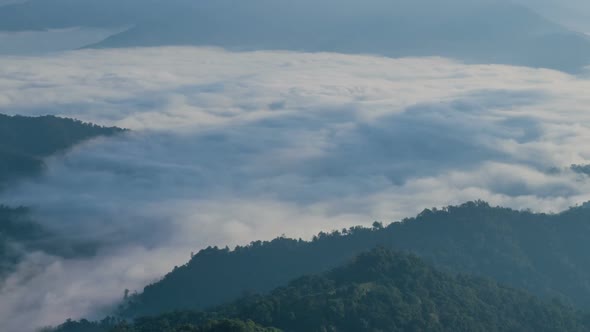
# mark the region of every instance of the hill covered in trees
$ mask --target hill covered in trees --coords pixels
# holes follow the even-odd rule
[[[351,263],[322,274],[301,277],[267,295],[253,295],[205,312],[178,312],[136,319],[133,324],[115,323],[112,329],[106,323],[70,322],[54,331],[59,332],[87,332],[98,326],[114,332],[140,332],[163,331],[177,332],[224,331],[274,331],[259,327],[250,321],[265,326],[274,326],[284,331],[297,332],[335,331],[344,332],[383,331],[547,331],[588,331],[590,322],[581,314],[556,302],[546,303],[524,292],[500,285],[491,280],[460,275],[452,275],[438,271],[414,255],[392,252],[382,248],[378,248],[355,258]],[[240,328],[207,328],[220,322],[231,322]],[[235,318],[242,321],[227,321]]]
[[[123,129],[112,127],[103,127],[71,119],[48,116],[37,117],[11,116],[0,114],[0,187],[7,182],[17,179],[23,176],[38,175],[44,167],[43,159],[59,152],[66,150],[71,147],[86,140],[100,136],[109,136],[121,133]]]
[[[147,318],[144,320],[145,324],[139,323],[136,327],[125,322],[111,318],[105,319],[99,322],[92,322],[87,320],[77,321],[69,321],[56,328],[47,328],[40,331],[42,332],[131,332],[135,331],[182,332],[283,332],[275,328],[267,328],[259,325],[250,320],[245,321],[234,319],[217,319],[203,320],[204,314],[200,313],[195,313],[185,312],[183,313],[176,313],[155,318]]]
[[[120,315],[134,317],[184,309],[203,309],[233,300],[248,292],[263,293],[285,284],[298,276],[326,271],[345,262],[361,252],[380,246],[395,250],[411,251],[444,271],[467,273],[491,278],[516,288],[523,289],[545,298],[556,298],[582,308],[590,308],[590,257],[586,254],[590,248],[590,209],[577,207],[558,214],[540,214],[490,206],[483,202],[470,202],[460,206],[422,211],[417,217],[390,224],[386,227],[376,222],[373,228],[356,227],[330,233],[322,233],[310,242],[285,238],[278,238],[269,242],[258,241],[234,250],[214,248],[208,248],[199,252],[186,265],[176,268],[160,281],[148,286],[139,294],[130,297],[120,309]]]

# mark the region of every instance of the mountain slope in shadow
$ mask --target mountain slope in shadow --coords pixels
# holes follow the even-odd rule
[[[590,278],[590,259],[587,254],[590,247],[587,240],[590,235],[590,209],[580,206],[555,215],[533,213],[490,206],[483,202],[471,202],[460,206],[437,210],[426,210],[416,217],[384,227],[377,222],[373,228],[354,227],[350,229],[321,234],[311,242],[282,238],[267,242],[256,241],[245,247],[239,247],[234,250],[213,248],[202,250],[185,265],[174,269],[160,281],[146,287],[142,293],[130,297],[120,311],[123,316],[133,317],[183,309],[203,309],[230,301],[248,292],[267,292],[299,276],[328,270],[350,259],[359,253],[378,246],[412,252],[445,271],[467,273],[490,278],[513,287],[527,290],[543,298],[557,298],[581,308],[590,308],[590,288],[587,282]]]
[[[10,182],[29,176],[40,175],[45,165],[43,159],[60,152],[64,152],[69,148],[86,140],[101,136],[111,136],[123,132],[123,129],[113,127],[109,128],[86,123],[80,121],[52,116],[32,117],[0,115],[0,188]]]
[[[131,324],[110,319],[95,323],[86,321],[65,323],[52,332],[144,332],[159,331],[182,332],[208,332],[211,324],[220,327],[211,331],[278,331],[259,326],[273,326],[283,331],[302,332],[338,331],[342,332],[397,331],[450,331],[587,331],[590,326],[583,315],[570,308],[555,302],[544,302],[522,291],[506,287],[489,280],[462,275],[457,276],[435,270],[416,256],[378,248],[358,256],[350,263],[320,275],[303,276],[266,295],[253,295],[204,312],[173,312],[151,317],[140,317]],[[220,322],[225,322],[225,327],[221,328]]]

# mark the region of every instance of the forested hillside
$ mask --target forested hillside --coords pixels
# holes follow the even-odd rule
[[[206,312],[179,312],[137,319],[133,325],[122,324],[110,331],[117,332],[141,332],[164,331],[176,332],[219,331],[272,331],[256,327],[251,323],[251,329],[225,327],[217,329],[208,329],[212,320],[234,319],[251,320],[263,326],[274,326],[284,331],[297,332],[335,331],[346,332],[379,331],[454,331],[587,331],[590,326],[583,316],[572,309],[555,302],[546,303],[524,292],[502,286],[490,280],[464,276],[455,276],[437,271],[414,255],[396,253],[380,248],[358,256],[353,262],[324,274],[302,277],[264,296],[250,296]],[[68,322],[56,331],[61,332],[86,332],[101,327],[101,323],[82,323]],[[242,328],[248,323],[241,323]]]
[[[206,314],[202,313],[187,312],[179,313],[166,315],[156,318],[145,318],[142,323],[138,319],[138,325],[134,326],[123,321],[119,321],[115,319],[108,318],[100,322],[92,322],[87,320],[77,321],[69,321],[56,328],[47,328],[40,332],[132,332],[136,331],[171,332],[281,332],[280,329],[263,327],[249,320],[245,321],[234,319],[212,319],[208,320],[204,319]]]
[[[200,251],[188,264],[177,268],[159,282],[148,286],[139,295],[131,296],[120,312],[126,316],[150,315],[177,309],[203,309],[232,300],[248,292],[267,292],[299,276],[328,270],[365,251],[380,245],[391,249],[411,251],[441,269],[452,272],[462,272],[488,277],[546,298],[558,298],[582,308],[590,308],[590,257],[586,254],[590,248],[590,210],[582,207],[574,208],[557,215],[540,214],[490,206],[483,202],[471,202],[460,206],[437,210],[426,210],[416,217],[384,227],[377,222],[372,229],[359,227],[321,234],[311,242],[282,238],[267,242],[254,242],[250,245],[233,250],[210,248]]]
[[[81,122],[76,120],[52,116],[32,117],[0,115],[0,186],[6,182],[23,176],[39,174],[44,166],[43,159],[53,154],[67,149],[83,141],[99,136],[108,136],[120,133],[123,129],[113,127],[109,128]]]

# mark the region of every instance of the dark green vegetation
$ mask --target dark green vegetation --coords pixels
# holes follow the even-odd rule
[[[381,248],[360,255],[349,264],[320,275],[302,277],[263,296],[250,296],[207,312],[179,312],[137,319],[133,325],[124,324],[120,327],[112,329],[113,332],[248,331],[273,331],[260,328],[251,323],[221,321],[224,327],[217,328],[219,321],[211,324],[211,319],[237,318],[243,320],[251,320],[263,326],[274,326],[284,331],[297,332],[315,332],[330,331],[351,332],[374,331],[454,331],[587,331],[590,323],[580,314],[558,302],[546,303],[524,292],[502,286],[490,280],[460,275],[456,276],[437,271],[414,255],[395,253]],[[79,324],[80,330],[57,329],[60,332],[83,332],[100,330],[84,329]]]
[[[8,181],[14,180],[25,176],[38,175],[44,168],[43,159],[57,153],[65,150],[83,141],[100,136],[110,136],[122,132],[121,128],[110,128],[84,123],[80,121],[52,116],[34,117],[0,115],[0,186]]]
[[[68,320],[64,323],[58,327],[54,328],[49,327],[41,329],[39,332],[104,332],[109,331],[116,326],[124,326],[125,324],[120,320],[112,318],[106,318],[99,322],[92,322],[84,319],[80,321],[76,321]]]
[[[54,329],[50,328],[43,330],[42,332],[127,332],[143,331],[164,332],[282,332],[274,328],[266,328],[259,325],[250,320],[225,319],[207,320],[204,313],[195,313],[185,312],[183,313],[176,313],[156,318],[152,318],[138,319],[136,325],[134,325],[108,318],[100,322],[91,322],[86,320],[78,321],[69,321]]]
[[[529,8],[518,6],[507,0],[378,0],[353,1],[349,0],[204,0],[200,1],[186,0],[31,0],[24,3],[0,7],[0,30],[11,31],[76,27],[90,27],[117,28],[127,26],[132,28],[110,37],[93,47],[119,47],[181,45],[218,46],[236,50],[257,50],[261,49],[372,54],[397,57],[412,56],[443,56],[476,63],[499,63],[550,68],[575,72],[587,65],[590,58],[590,41],[583,35],[571,31],[542,17]]]
[[[179,309],[203,309],[233,300],[248,292],[263,293],[285,284],[298,276],[326,271],[345,262],[361,252],[380,246],[396,250],[411,251],[444,271],[466,273],[487,277],[516,288],[527,290],[546,299],[555,298],[582,308],[590,308],[590,257],[587,253],[590,248],[590,209],[579,207],[554,215],[534,213],[490,206],[482,202],[471,202],[460,206],[437,210],[426,210],[416,217],[384,227],[377,222],[373,228],[356,227],[351,229],[321,234],[311,242],[282,238],[267,242],[254,242],[250,245],[233,250],[210,248],[201,251],[187,264],[177,268],[159,282],[148,286],[139,295],[131,296],[119,313],[128,316],[152,315]]]

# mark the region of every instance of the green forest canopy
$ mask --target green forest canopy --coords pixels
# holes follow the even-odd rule
[[[590,326],[587,317],[557,302],[544,302],[524,292],[500,285],[488,279],[444,273],[436,270],[415,255],[391,252],[381,247],[358,256],[352,262],[323,274],[301,277],[267,295],[253,295],[204,312],[189,311],[169,313],[153,317],[137,318],[132,325],[109,319],[99,323],[70,321],[53,331],[58,332],[96,332],[103,331],[122,332],[273,331],[259,326],[273,326],[288,332],[322,332],[327,331],[352,332],[375,331],[454,331],[587,331]],[[224,328],[215,329],[219,322],[226,322]]]
[[[160,281],[148,286],[139,294],[129,297],[118,313],[128,318],[156,314],[167,311],[189,309],[203,309],[231,301],[246,293],[265,293],[301,275],[323,272],[345,262],[361,252],[380,246],[392,249],[412,252],[444,271],[466,273],[487,277],[545,298],[557,298],[564,302],[586,309],[590,308],[590,256],[586,255],[590,248],[590,209],[577,207],[558,214],[541,214],[490,206],[484,202],[470,202],[459,206],[453,206],[440,210],[425,210],[416,217],[393,223],[385,227],[378,222],[371,228],[356,227],[329,233],[321,233],[312,241],[278,238],[269,242],[256,241],[245,247],[238,247],[234,250],[214,248],[208,248],[199,252],[186,265],[176,268]]]

